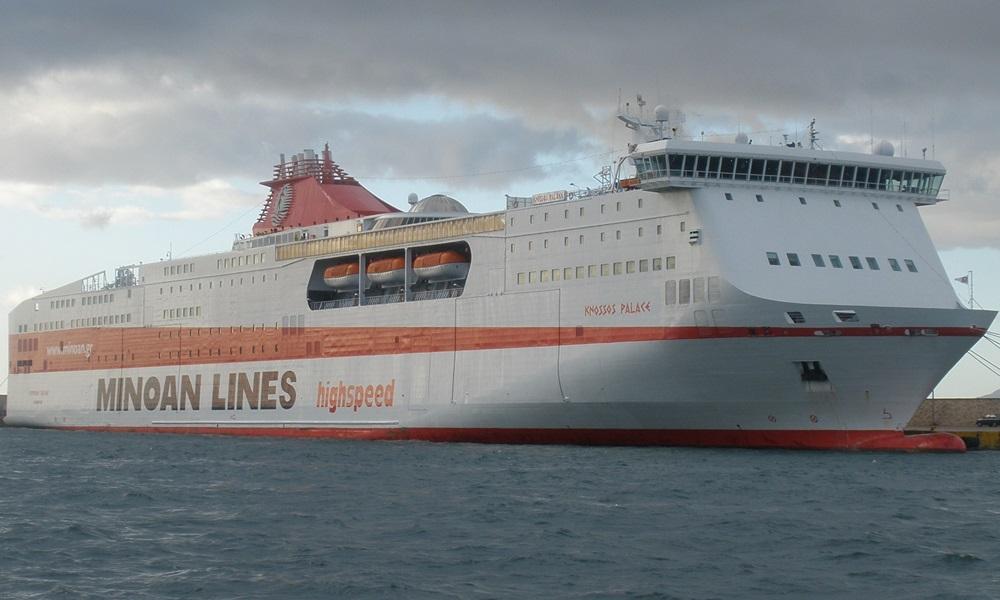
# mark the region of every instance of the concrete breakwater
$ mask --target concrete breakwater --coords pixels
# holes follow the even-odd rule
[[[907,432],[944,431],[954,433],[962,438],[969,449],[1000,449],[1000,427],[976,427],[976,420],[988,414],[1000,415],[1000,398],[929,398],[923,402],[907,425]]]

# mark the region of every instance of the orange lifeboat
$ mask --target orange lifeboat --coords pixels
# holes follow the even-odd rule
[[[373,260],[367,264],[366,270],[368,279],[374,283],[384,286],[395,286],[402,285],[405,280],[405,262],[402,256],[388,257]]]
[[[359,273],[360,271],[358,262],[347,262],[327,267],[324,271],[323,277],[326,285],[337,290],[357,289],[359,282]]]
[[[422,254],[415,258],[413,264],[414,271],[419,279],[434,282],[464,279],[467,277],[470,265],[468,257],[459,251],[450,249],[441,251]]]

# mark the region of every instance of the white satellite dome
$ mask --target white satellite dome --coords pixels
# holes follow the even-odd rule
[[[886,140],[882,140],[877,144],[876,144],[873,150],[873,155],[886,156],[894,156],[894,147],[892,143]]]
[[[463,213],[467,214],[468,210],[458,201],[446,195],[440,194],[436,194],[424,198],[412,206],[409,212],[416,213],[420,212],[433,213]]]
[[[749,138],[747,134],[740,131],[735,137],[734,143],[739,144],[749,144]]]
[[[657,105],[654,109],[654,119],[659,122],[666,121],[670,121],[670,111],[667,106],[660,104],[662,105]]]

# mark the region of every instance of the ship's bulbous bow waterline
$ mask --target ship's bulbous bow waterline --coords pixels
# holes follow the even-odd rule
[[[746,144],[717,144],[662,138],[672,127],[659,123],[660,138],[634,145],[624,165],[635,165],[634,178],[618,172],[599,189],[548,192],[525,198],[509,196],[504,211],[474,215],[453,198],[435,194],[402,213],[371,194],[333,162],[328,149],[282,158],[266,185],[271,191],[251,235],[237,240],[230,252],[118,268],[113,277],[94,275],[46,292],[17,306],[10,314],[10,378],[6,424],[80,430],[502,443],[716,446],[837,450],[963,451],[962,439],[943,433],[905,435],[904,428],[920,402],[987,329],[996,313],[960,308],[917,210],[937,203],[944,168],[934,161]]]

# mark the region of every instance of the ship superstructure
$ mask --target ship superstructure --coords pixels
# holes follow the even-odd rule
[[[267,202],[250,237],[238,239],[230,252],[123,267],[110,280],[100,273],[47,292],[18,306],[10,315],[10,395],[7,424],[85,429],[497,442],[656,444],[829,448],[962,449],[954,435],[905,436],[902,431],[915,409],[956,361],[982,336],[995,313],[964,309],[956,298],[916,207],[939,203],[945,170],[937,161],[791,147],[712,143],[680,139],[664,117],[653,126],[623,118],[634,130],[656,130],[635,143],[601,189],[507,198],[507,210],[474,215],[448,196],[429,197],[402,213],[374,196],[333,162],[327,148],[318,157],[309,151],[276,165]],[[635,177],[620,176],[632,164]]]

